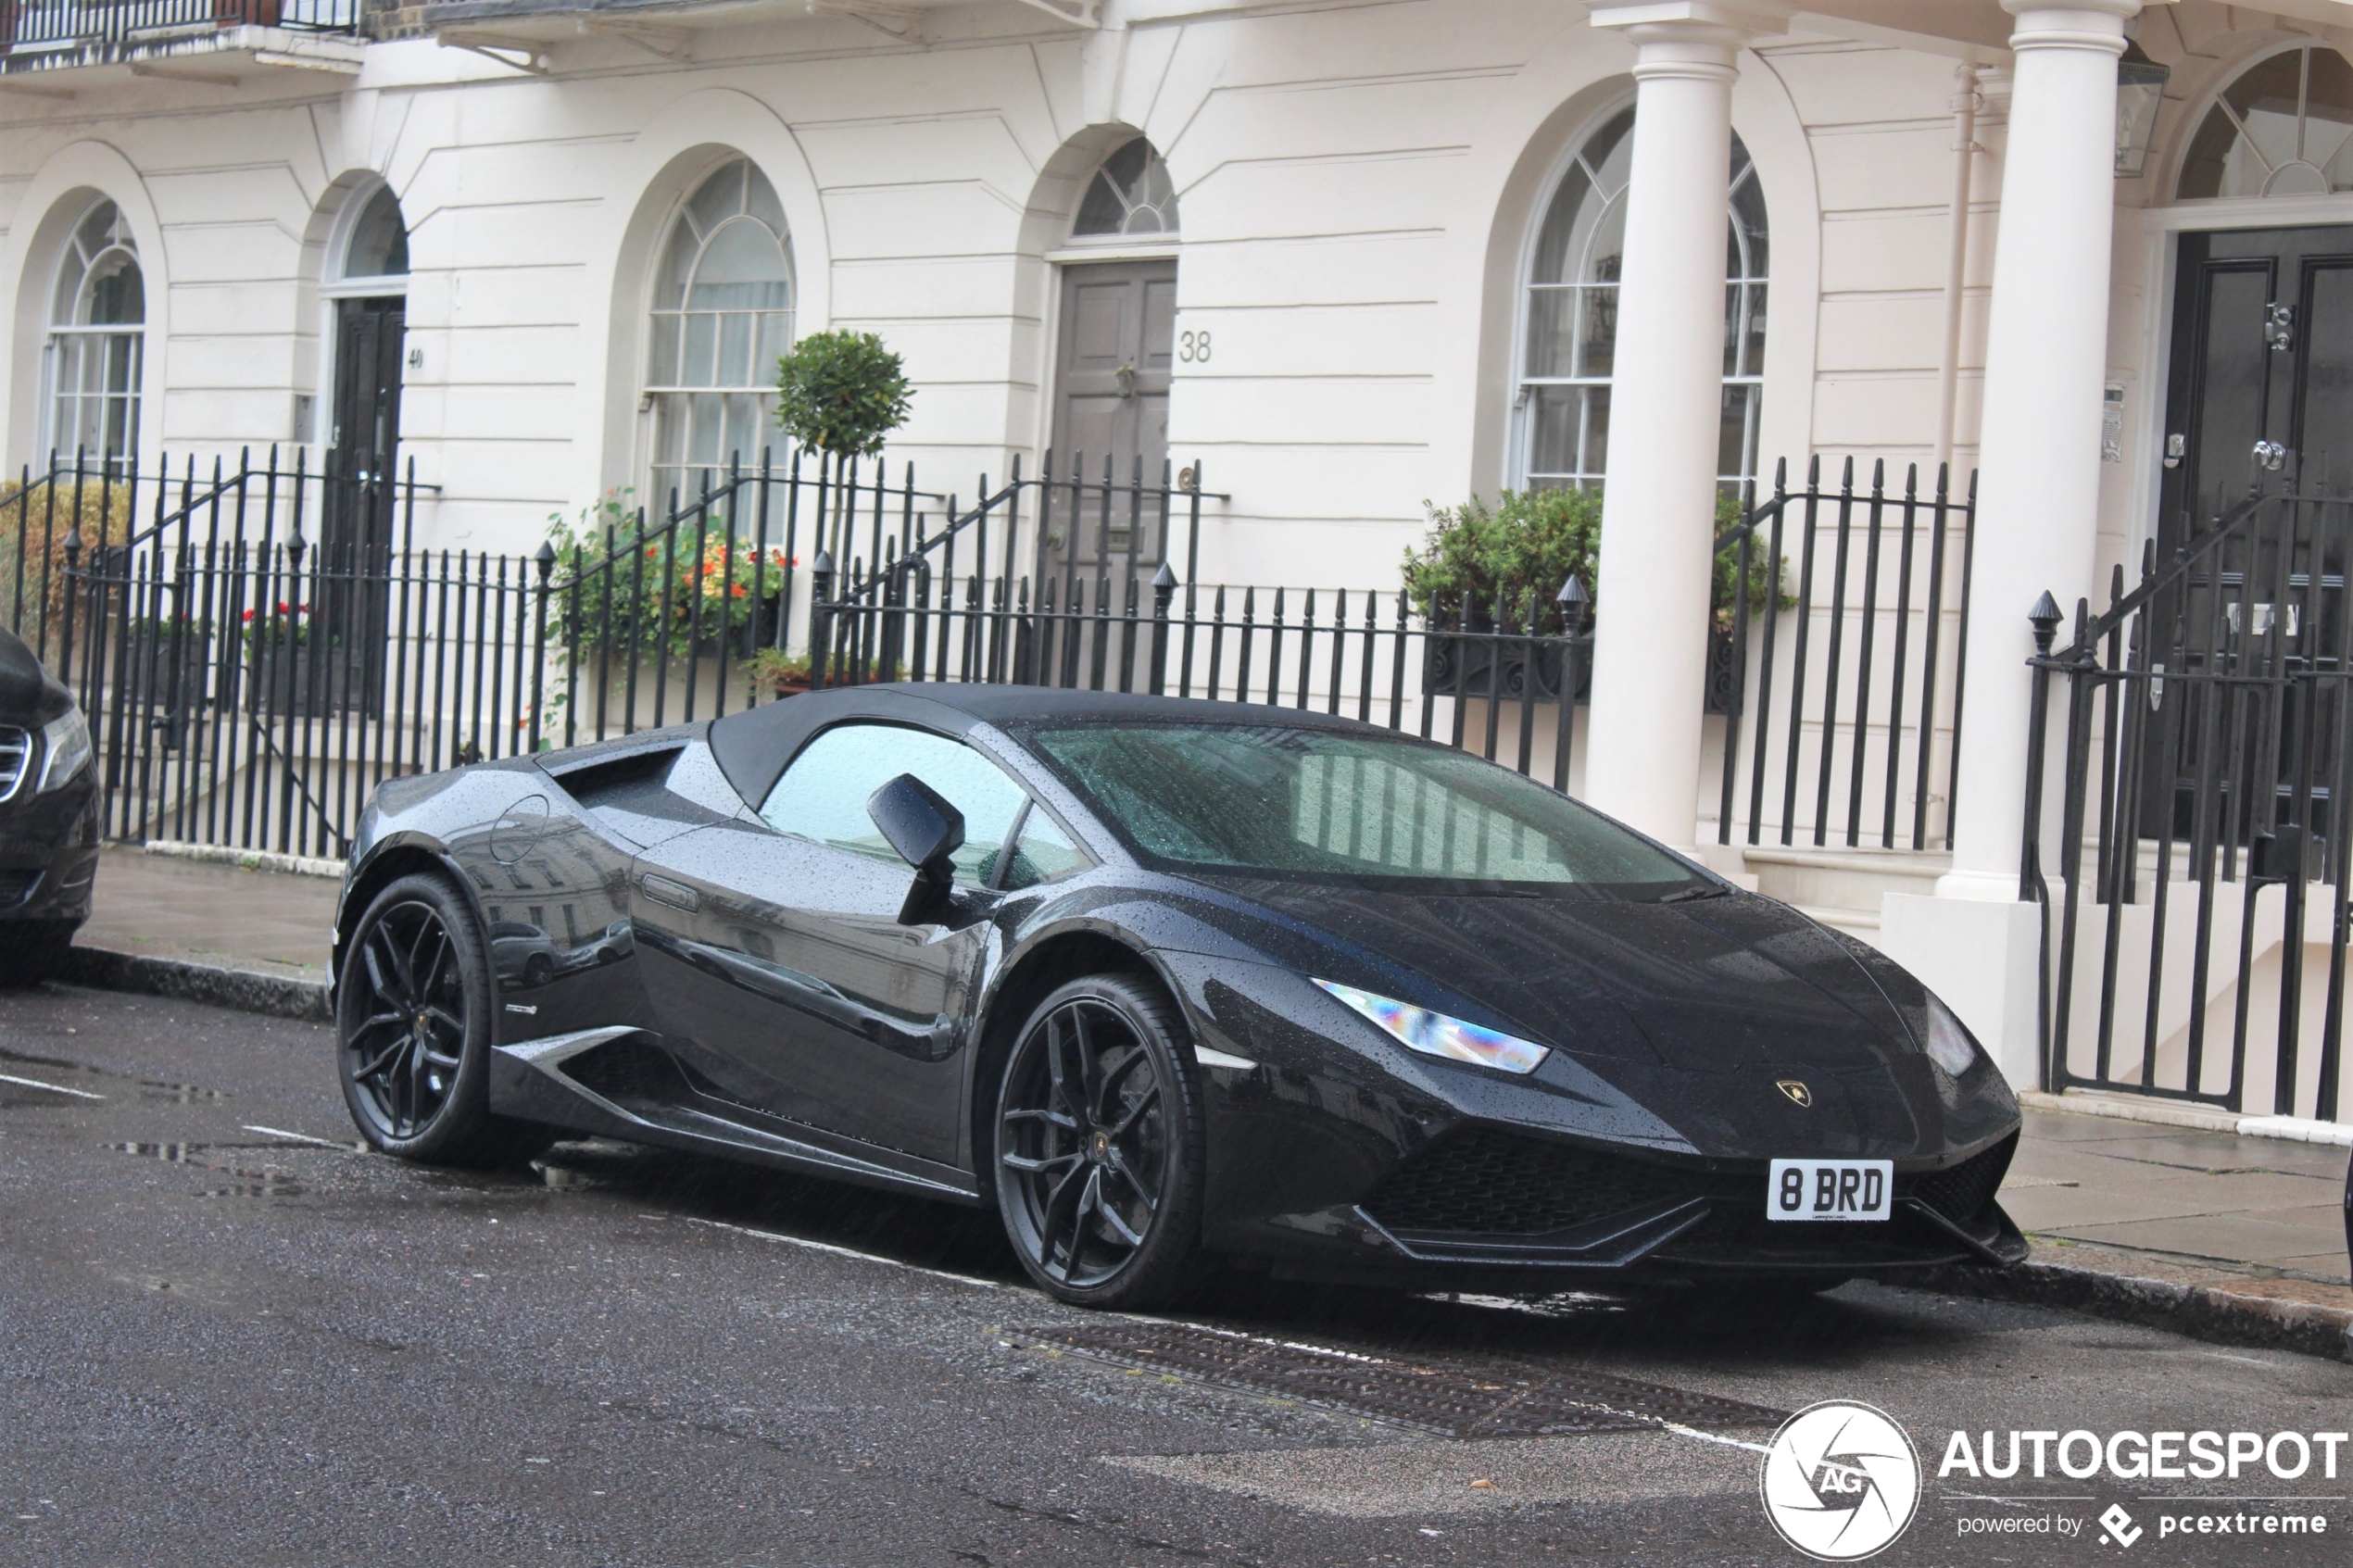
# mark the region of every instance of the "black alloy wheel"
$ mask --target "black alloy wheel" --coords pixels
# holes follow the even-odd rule
[[[337,1005],[340,1074],[347,1106],[359,1129],[376,1148],[409,1159],[451,1164],[497,1163],[545,1144],[529,1127],[493,1116],[487,1107],[487,1060],[491,1043],[489,970],[484,947],[462,897],[439,876],[411,875],[394,881],[374,898],[359,919],[343,961]]]
[[[1027,1022],[1008,1060],[998,1104],[995,1178],[1000,1214],[1024,1266],[1048,1292],[1074,1304],[1132,1310],[1164,1302],[1182,1286],[1198,1248],[1202,1162],[1202,1111],[1179,1014],[1157,989],[1124,976],[1099,976],[1068,984],[1045,999]]]

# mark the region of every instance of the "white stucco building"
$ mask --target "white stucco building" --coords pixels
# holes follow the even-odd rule
[[[187,27],[122,34],[104,0],[19,6],[0,69],[0,429],[10,470],[56,448],[207,455],[268,442],[398,452],[440,490],[419,521],[430,544],[528,550],[548,519],[623,485],[645,494],[761,437],[774,352],[819,327],[871,329],[903,354],[918,391],[895,455],[943,490],[1072,449],[1197,467],[1214,490],[1200,573],[1218,583],[1388,588],[1431,502],[1541,483],[1607,483],[1601,619],[1582,784],[1597,805],[1842,916],[1943,987],[2021,1083],[2034,1078],[2037,911],[2017,899],[2032,601],[2046,589],[2070,607],[2226,481],[2222,458],[2271,429],[2197,302],[2260,272],[2259,301],[2303,311],[2288,445],[2342,450],[2330,361],[2353,355],[2332,257],[2353,255],[2353,4],[2114,0],[1475,0],[1243,5],[1207,0],[453,0],[345,16],[329,1],[203,0]],[[1964,753],[1950,854],[1796,866],[1715,846],[1717,723],[1702,721],[1708,517],[1718,486],[1818,456],[1979,471]]]

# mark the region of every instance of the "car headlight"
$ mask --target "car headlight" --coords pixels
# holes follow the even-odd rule
[[[1523,1074],[1533,1072],[1549,1055],[1549,1047],[1461,1020],[1342,985],[1315,978],[1315,984],[1416,1052]]]
[[[1950,1076],[1957,1079],[1966,1074],[1980,1059],[1980,1049],[1966,1029],[1941,1000],[1931,994],[1927,998],[1929,1026],[1925,1048],[1931,1060]]]
[[[92,744],[84,716],[77,707],[43,727],[44,759],[36,795],[61,787],[69,782],[91,759]]]

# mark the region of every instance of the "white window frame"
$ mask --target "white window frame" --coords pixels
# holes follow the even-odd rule
[[[1530,276],[1541,232],[1565,179],[1599,131],[1635,104],[1629,94],[1604,105],[1582,123],[1549,169],[1524,227],[1520,252],[1513,277],[1514,310],[1504,484],[1524,489],[1529,483],[1534,434],[1533,387],[1553,385],[1614,386],[1615,377],[1565,376],[1531,377],[1529,373],[1529,336],[1534,284]],[[1743,449],[1750,471],[1734,475],[1718,474],[1719,485],[1748,491],[1755,483],[1762,420],[1765,349],[1760,344],[1754,369],[1722,377],[1722,386],[1755,389],[1748,398]],[[1764,277],[1726,278],[1726,284],[1760,284],[1771,299],[1770,264]],[[1733,138],[1747,153],[1747,179],[1758,181],[1757,159],[1734,130]],[[1579,487],[1601,484],[1605,472],[1590,471],[1572,482]],[[1726,187],[1728,223],[1733,184]],[[1768,207],[1766,233],[1769,246],[1772,232]]]
[[[669,496],[662,481],[666,471],[692,472],[694,465],[665,463],[661,447],[661,399],[703,394],[749,395],[761,400],[762,429],[772,424],[776,393],[773,382],[746,387],[679,386],[652,381],[653,322],[664,264],[677,226],[686,220],[686,207],[712,178],[734,164],[742,163],[767,184],[782,208],[782,196],[758,162],[741,151],[732,150],[687,180],[653,238],[636,317],[638,339],[636,358],[639,460],[634,467],[645,487],[638,496],[651,528],[668,516]],[[785,348],[788,351],[800,334],[800,294],[790,216],[786,214],[784,230],[776,235],[784,257],[786,293]],[[758,465],[758,451],[739,454],[747,469]],[[705,236],[698,248],[698,262],[711,242]],[[693,499],[681,484],[680,506]],[[685,310],[682,305],[680,341],[683,345]],[[778,432],[777,446],[786,445]]]
[[[102,194],[84,204],[65,231],[44,297],[39,449],[48,458],[70,456],[55,450],[60,433],[61,350],[71,341],[77,362],[88,345],[117,338],[130,342],[127,385],[119,391],[102,388],[96,395],[101,402],[119,398],[127,408],[125,450],[110,458],[104,450],[94,455],[101,463],[137,463],[145,412],[145,340],[147,326],[145,267],[133,237],[126,233],[84,264],[78,262],[80,232],[100,207],[113,207],[119,232],[125,227],[120,203]],[[57,295],[69,267],[78,268],[74,314],[90,272],[111,250],[124,250],[141,275],[142,318],[135,327],[121,323],[90,324],[57,320]],[[78,407],[90,395],[77,391],[72,395]]]

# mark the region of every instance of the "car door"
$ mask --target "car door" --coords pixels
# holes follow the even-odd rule
[[[1021,786],[975,749],[935,733],[891,723],[851,721],[823,731],[803,747],[761,805],[759,818],[699,828],[639,857],[635,910],[652,1004],[675,1053],[721,1096],[798,1122],[944,1163],[956,1158],[966,1030],[988,927],[976,908],[1027,802]],[[897,917],[913,876],[866,817],[865,801],[883,783],[912,772],[957,806],[966,819],[966,845],[955,859],[962,910],[946,922],[902,926]]]

